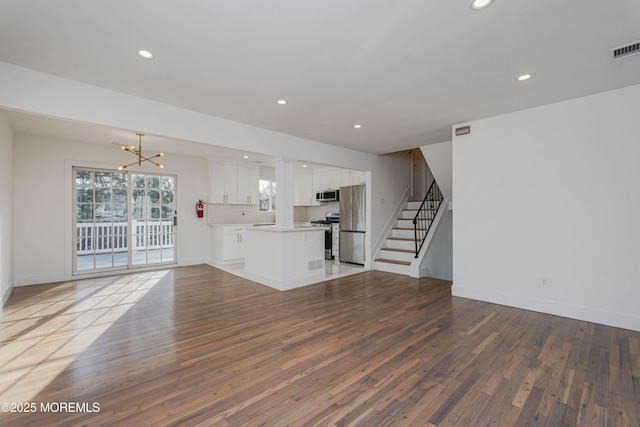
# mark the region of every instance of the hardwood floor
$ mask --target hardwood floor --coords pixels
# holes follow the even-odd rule
[[[493,425],[516,426],[638,426],[640,422],[640,333],[450,296],[450,282],[431,279],[413,279],[376,270],[282,293],[204,265],[153,272],[15,289],[2,314],[0,334],[0,401],[15,404],[2,409],[35,411],[28,413],[0,412],[0,426],[55,425],[314,426],[468,426]]]

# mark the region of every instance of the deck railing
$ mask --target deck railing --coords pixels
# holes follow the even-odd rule
[[[80,223],[76,224],[77,251],[78,255],[124,251],[128,250],[128,224],[124,222],[99,222],[97,223]],[[132,250],[156,249],[174,247],[174,221],[134,221],[132,223]]]

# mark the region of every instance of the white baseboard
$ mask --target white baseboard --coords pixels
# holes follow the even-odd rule
[[[4,292],[1,296],[0,306],[0,310],[5,305],[9,298],[14,288],[13,286],[12,286],[7,289]]]
[[[28,276],[16,277],[14,284],[16,287],[42,284],[66,281],[70,280],[67,274],[63,273],[55,273],[53,274],[47,274]]]
[[[127,274],[145,271],[149,271],[193,265],[206,264],[207,261],[200,259],[189,259],[175,264],[153,265],[146,267],[142,267],[129,269],[102,271],[94,273],[71,275],[67,273],[57,273],[17,277],[15,278],[14,285],[17,287],[44,284],[67,281],[109,276],[123,274]]]
[[[640,331],[640,316],[632,313],[623,313],[607,311],[596,308],[569,304],[559,302],[528,297],[460,286],[454,284],[451,289],[453,296],[478,300],[523,309],[580,320],[637,331]]]

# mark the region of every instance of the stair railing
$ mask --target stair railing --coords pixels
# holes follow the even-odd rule
[[[443,200],[442,194],[438,186],[434,180],[428,190],[413,220],[415,241],[415,258],[417,258],[427,236],[437,212]]]

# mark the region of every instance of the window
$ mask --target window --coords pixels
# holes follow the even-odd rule
[[[268,180],[259,180],[259,191],[260,195],[259,206],[259,211],[264,211],[266,212],[275,211],[276,205],[276,182]]]

